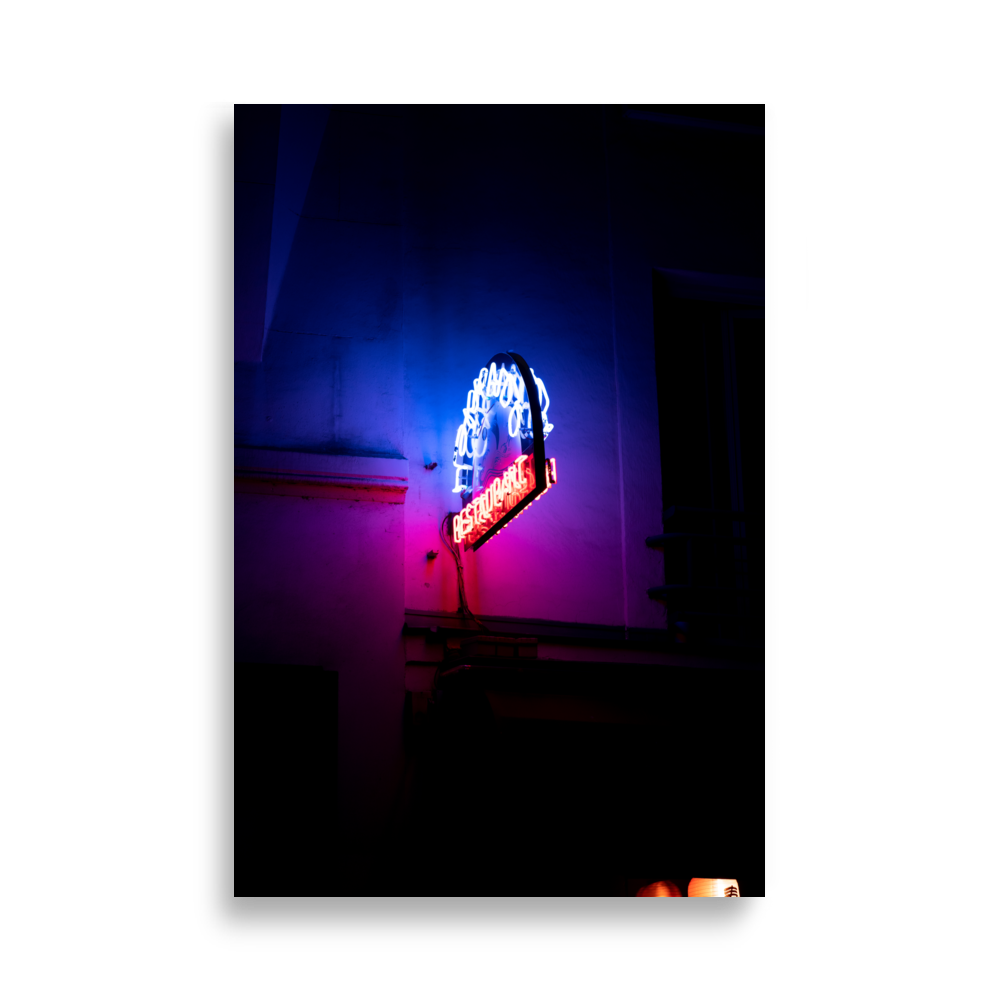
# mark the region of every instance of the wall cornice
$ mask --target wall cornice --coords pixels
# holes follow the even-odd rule
[[[234,460],[235,492],[320,498],[341,498],[390,503],[404,503],[408,485],[408,459],[342,455],[334,455],[242,447],[236,447]]]

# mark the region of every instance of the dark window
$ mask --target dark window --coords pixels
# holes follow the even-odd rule
[[[764,319],[762,281],[657,270],[654,274],[654,313],[664,519],[664,584],[650,593],[666,603],[670,627],[675,641],[752,648],[762,645],[763,554],[761,549],[763,501],[763,342]]]

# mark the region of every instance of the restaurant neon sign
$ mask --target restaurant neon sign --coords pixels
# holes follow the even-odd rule
[[[452,538],[475,550],[504,528],[556,482],[555,460],[545,457],[545,440],[554,427],[548,417],[550,399],[544,383],[518,354],[495,354],[487,367],[482,367],[466,397],[462,422],[457,429],[453,458],[455,482],[452,492],[459,494],[464,507],[452,517]]]

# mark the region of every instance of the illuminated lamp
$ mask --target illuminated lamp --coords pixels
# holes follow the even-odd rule
[[[518,354],[510,353],[495,354],[488,366],[481,369],[466,397],[462,423],[456,432],[453,461],[456,479],[452,492],[460,495],[462,509],[451,516],[452,540],[476,551],[557,483],[556,460],[545,455],[545,440],[555,426],[548,420],[549,397],[544,383]]]
[[[718,879],[692,878],[688,886],[688,897],[740,897],[737,879]]]
[[[656,896],[675,897],[681,897],[681,893],[677,886],[671,881],[658,881],[645,886],[638,890],[636,897]]]

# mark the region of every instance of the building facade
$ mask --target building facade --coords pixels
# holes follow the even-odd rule
[[[763,894],[763,562],[763,109],[759,106],[243,106],[235,117],[235,471],[236,893],[613,893],[663,877],[685,886],[690,876],[742,876],[743,894]],[[448,514],[459,510],[454,447],[472,383],[496,353],[523,355],[549,397],[546,454],[557,459],[558,481],[507,529],[476,551],[455,546]]]

